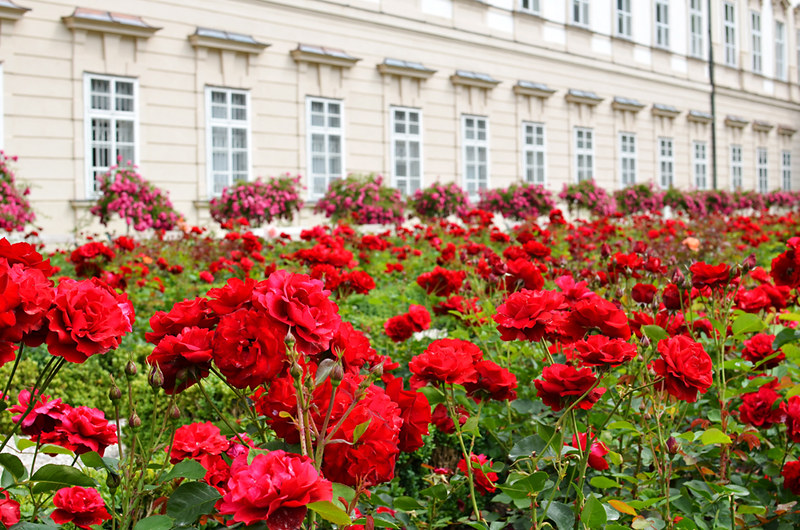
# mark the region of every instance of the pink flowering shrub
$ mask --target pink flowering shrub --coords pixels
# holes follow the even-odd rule
[[[102,177],[99,187],[100,196],[90,211],[93,215],[98,216],[102,225],[107,225],[113,215],[118,215],[137,231],[144,231],[149,229],[160,230],[171,230],[178,224],[180,217],[171,204],[166,193],[144,179],[140,174],[135,171],[135,167],[124,167],[114,166]]]
[[[613,214],[616,210],[616,204],[613,196],[611,196],[601,187],[597,186],[593,180],[588,180],[575,184],[565,185],[559,197],[567,203],[568,207],[571,211],[581,209],[588,210],[592,215],[600,217]]]
[[[424,189],[418,189],[410,199],[409,204],[421,219],[443,218],[455,214],[459,214],[469,210],[470,204],[468,196],[462,188],[454,183],[446,185],[437,182]]]
[[[401,223],[404,218],[404,202],[400,191],[383,185],[383,176],[371,174],[366,176],[360,175],[351,175],[346,178],[332,181],[325,196],[319,200],[315,207],[315,212],[321,212],[335,221],[344,220],[357,224],[394,224]]]
[[[507,218],[520,220],[535,219],[543,215],[547,215],[553,208],[555,204],[552,198],[552,193],[540,185],[524,183],[520,184],[513,184],[505,189],[479,190],[480,198],[478,208],[483,210],[500,213]]]
[[[614,192],[614,198],[618,210],[622,213],[628,215],[642,212],[657,213],[663,208],[662,193],[654,190],[651,184],[635,184]]]
[[[210,212],[213,219],[222,224],[234,219],[244,218],[254,227],[280,219],[291,221],[304,205],[300,195],[300,176],[293,177],[288,174],[263,181],[259,178],[251,182],[239,182],[222,190],[221,196],[210,200]]]
[[[763,195],[767,207],[775,206],[775,207],[792,209],[797,207],[800,202],[800,192],[794,191],[787,191],[777,190]]]
[[[16,162],[17,156],[8,156],[0,149],[0,228],[8,232],[24,230],[26,225],[34,221],[35,215],[26,197],[30,192],[28,187],[20,188],[15,183],[15,175],[9,166],[9,161]]]

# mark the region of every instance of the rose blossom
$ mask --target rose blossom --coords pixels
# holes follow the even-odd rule
[[[795,495],[800,495],[800,461],[794,460],[796,461],[787,461],[783,467],[780,474],[784,479],[783,488],[789,490]]]
[[[473,482],[481,494],[490,493],[494,492],[497,488],[493,485],[498,479],[497,473],[490,471],[486,472],[482,469],[485,467],[491,469],[492,462],[483,454],[471,454],[470,458],[471,464],[470,466],[472,474]],[[467,476],[467,466],[466,461],[463,457],[458,463],[457,468]]]
[[[712,376],[712,362],[702,345],[683,335],[679,335],[668,339],[660,341],[657,348],[661,355],[661,359],[654,360],[650,366],[657,376],[665,378],[657,386],[677,398],[691,403],[697,401],[697,392],[704,393],[710,388],[713,381]]]
[[[604,442],[597,442],[593,433],[590,435],[591,443],[588,459],[588,465],[594,469],[600,471],[609,469],[609,465],[605,458],[609,451]],[[577,435],[573,434],[570,446],[578,449],[584,453],[586,449],[587,437],[586,433],[580,433]]]
[[[422,385],[428,382],[450,384],[458,384],[473,383],[477,381],[477,373],[473,364],[477,360],[482,360],[483,353],[478,346],[470,342],[458,339],[440,339],[431,343],[423,353],[412,358],[409,364],[409,369],[412,373],[412,389],[418,383]]]
[[[592,335],[583,340],[578,341],[566,348],[566,352],[568,359],[578,358],[584,366],[618,366],[636,357],[637,350],[636,346],[620,339],[611,339],[602,335]]]
[[[61,525],[71,522],[76,526],[87,530],[96,525],[102,524],[102,522],[111,518],[99,493],[93,488],[85,488],[78,486],[63,488],[57,491],[53,500],[56,509],[49,515],[55,523]]]
[[[40,442],[53,444],[68,448],[78,455],[93,451],[102,457],[107,447],[117,443],[117,437],[116,428],[107,421],[102,411],[86,406],[82,406],[74,408],[70,408],[64,416],[62,421],[53,432],[43,433],[40,437]]]
[[[556,363],[549,366],[545,366],[542,371],[542,379],[535,379],[533,382],[537,390],[537,396],[541,398],[543,402],[557,412],[561,410],[568,404],[586,394],[596,381],[596,377],[590,368],[577,369],[570,365]],[[585,410],[589,410],[607,389],[595,386],[575,407]]]
[[[564,296],[556,291],[533,291],[524,289],[510,295],[503,304],[498,307],[496,314],[492,317],[498,325],[497,328],[501,335],[501,339],[505,341],[519,340],[540,341],[545,335],[556,331],[556,324],[560,322],[567,307]]]
[[[153,366],[158,366],[164,377],[162,387],[168,395],[180,392],[189,387],[199,380],[207,376],[211,367],[213,331],[197,327],[190,327],[185,329],[176,336],[168,335],[162,338],[147,358],[147,362]]]
[[[230,443],[220,432],[219,428],[209,422],[203,423],[194,423],[182,426],[176,429],[173,444],[170,453],[170,462],[174,464],[182,460],[189,458],[197,460],[204,455],[219,455],[230,448]]]
[[[491,360],[483,360],[473,364],[477,374],[477,383],[464,383],[467,394],[477,402],[483,399],[499,401],[514,401],[517,397],[516,389],[517,387],[517,380],[516,375]]]
[[[763,333],[758,333],[749,339],[744,341],[744,346],[742,352],[742,358],[751,362],[755,365],[760,365],[760,368],[767,369],[777,367],[785,358],[785,352],[773,350],[773,344],[776,337],[774,335]],[[772,359],[764,360],[776,354]]]
[[[7,491],[2,491],[0,494],[0,524],[4,524],[7,529],[19,522],[21,517],[20,507],[20,503],[10,498]]]

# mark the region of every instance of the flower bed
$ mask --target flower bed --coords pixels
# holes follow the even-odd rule
[[[230,224],[235,221],[242,219],[246,220],[249,226],[257,227],[278,220],[292,221],[304,204],[300,196],[301,191],[300,176],[292,177],[288,174],[280,177],[271,178],[266,181],[260,179],[250,182],[239,182],[223,189],[221,196],[213,198],[210,202],[210,213],[213,219],[222,225]]]

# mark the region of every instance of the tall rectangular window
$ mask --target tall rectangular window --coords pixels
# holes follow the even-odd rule
[[[636,184],[636,137],[634,133],[624,132],[619,134],[620,162],[620,179],[623,187]]]
[[[479,190],[487,189],[488,185],[489,162],[488,157],[489,142],[488,135],[488,120],[483,117],[462,115],[463,135],[463,145],[464,179],[466,190],[470,197],[477,196]]]
[[[751,11],[751,37],[752,69],[754,73],[762,73],[762,44],[761,21],[761,17],[760,13],[756,11]]]
[[[797,50],[796,50],[798,70],[798,83],[800,83],[800,30],[797,30],[796,36],[796,40]]]
[[[742,153],[742,149],[741,145],[731,145],[730,150],[730,164],[731,184],[731,188],[733,191],[742,189],[743,185],[742,178],[743,172]]]
[[[535,14],[540,14],[540,5],[539,7],[540,0],[520,0],[520,10],[528,12]]]
[[[760,193],[767,193],[769,184],[768,179],[768,163],[767,148],[758,148],[756,153],[757,165],[757,191]]]
[[[341,178],[344,172],[344,141],[343,118],[343,103],[339,100],[307,97],[306,101],[307,109],[307,139],[308,163],[311,187],[310,194],[311,198],[321,198],[326,192],[331,181]]]
[[[616,0],[616,35],[629,38],[632,36],[632,23],[631,0]]]
[[[523,169],[526,182],[543,185],[545,184],[546,173],[545,158],[545,124],[539,123],[523,122],[523,159],[524,167]]]
[[[574,129],[575,135],[575,164],[576,176],[575,180],[578,182],[594,179],[594,156],[593,129],[577,127]]]
[[[421,111],[417,109],[391,107],[391,141],[393,174],[395,187],[402,191],[404,195],[411,195],[421,187],[422,171],[422,138]]]
[[[589,0],[571,0],[571,22],[576,25],[588,27],[589,25]]]
[[[655,43],[657,47],[668,48],[670,44],[669,41],[669,11],[668,0],[655,0],[655,30],[656,36]]]
[[[731,2],[727,1],[723,3],[723,23],[724,45],[724,60],[726,65],[735,67],[737,64],[736,20],[735,11],[735,5]]]
[[[702,0],[690,0],[689,13],[689,35],[690,45],[689,49],[691,57],[702,58],[706,55],[703,44],[704,40],[702,5]]]
[[[707,188],[707,146],[706,142],[700,142],[696,141],[692,143],[693,159],[694,183],[696,189],[703,190]]]
[[[785,191],[791,191],[791,152],[788,150],[783,150],[781,153],[781,165],[782,189]]]
[[[237,181],[248,181],[250,172],[250,139],[249,96],[245,91],[211,87],[206,87],[207,137],[207,168],[210,186],[210,194],[216,196],[222,193],[223,189]]]
[[[775,26],[775,77],[780,80],[787,80],[786,65],[786,45],[785,24],[780,21],[776,21]]]
[[[138,164],[138,150],[136,141],[138,134],[138,83],[136,79],[90,74],[84,74],[86,154],[87,182],[86,189],[87,197],[93,197],[98,189],[99,178],[109,171],[110,167],[119,163],[125,165]]]
[[[673,187],[674,181],[674,163],[673,138],[659,138],[658,162],[659,178],[659,183],[662,189],[667,189]]]

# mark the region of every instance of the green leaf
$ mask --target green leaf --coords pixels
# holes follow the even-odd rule
[[[741,514],[756,514],[760,515],[766,513],[766,507],[762,506],[736,505],[736,511]]]
[[[732,443],[731,438],[720,430],[716,428],[711,428],[702,433],[700,440],[703,445],[720,444],[728,444]]]
[[[633,431],[638,432],[638,428],[628,421],[624,420],[620,420],[612,422],[608,425],[608,429],[619,429]]]
[[[777,350],[786,344],[798,341],[800,338],[800,330],[796,330],[788,328],[785,328],[778,333],[773,344],[773,350]]]
[[[349,525],[353,523],[345,511],[339,508],[330,501],[322,501],[308,504],[307,507],[311,510],[318,514],[324,519],[332,523],[339,525]]]
[[[95,481],[75,468],[70,466],[51,464],[46,464],[36,471],[30,480],[35,483],[33,489],[33,493],[40,493],[72,486],[92,487],[95,486]]]
[[[461,428],[462,433],[476,433],[478,430],[478,426],[479,418],[476,416],[470,416]]]
[[[776,316],[778,319],[797,322],[800,322],[800,314],[796,313],[784,313]]]
[[[418,389],[418,391],[424,394],[428,400],[429,404],[433,407],[440,403],[444,403],[445,399],[444,395],[438,388],[429,386],[425,386]]]
[[[550,505],[547,511],[547,517],[553,521],[559,530],[572,530],[575,517],[572,508],[560,502],[554,501]]]
[[[438,500],[447,500],[448,494],[447,487],[443,484],[438,484],[431,487],[421,490],[419,494],[425,497],[432,497]]]
[[[526,499],[532,494],[543,490],[547,481],[548,476],[546,472],[539,471],[529,475],[513,474],[509,476],[507,483],[499,486],[502,491],[512,499]]]
[[[170,471],[163,475],[159,482],[161,483],[180,478],[184,478],[192,480],[199,480],[206,476],[206,470],[198,461],[187,459],[176,464]]]
[[[332,485],[333,487],[333,498],[335,499],[344,498],[347,503],[351,502],[355,497],[355,490],[352,488],[343,484],[334,482]]]
[[[51,455],[55,454],[59,454],[71,456],[74,456],[74,452],[64,447],[59,446],[50,444],[47,444],[40,446],[39,451],[41,453]]]
[[[645,325],[641,328],[643,334],[649,338],[654,341],[658,341],[665,340],[669,338],[669,334],[662,327],[655,325]]]
[[[145,518],[138,521],[134,527],[134,530],[168,530],[172,527],[174,522],[172,518],[164,515],[154,515]]]
[[[426,510],[425,506],[420,503],[415,499],[411,497],[405,496],[402,496],[395,498],[393,504],[394,508],[403,511],[407,511]]]
[[[757,315],[749,313],[744,313],[736,318],[733,322],[731,328],[734,336],[758,332],[762,330],[766,327],[762,321]]]
[[[540,438],[536,435],[530,435],[516,442],[509,452],[508,457],[515,461],[521,458],[527,457],[531,457],[532,453],[537,450],[537,447],[541,447],[543,445]]]
[[[369,426],[371,422],[371,418],[366,421],[356,426],[353,433],[353,443],[357,443],[361,436],[365,433]]]
[[[336,365],[336,361],[332,359],[324,359],[318,366],[315,379],[315,387],[319,387],[328,377]]]
[[[118,459],[109,457],[101,457],[97,452],[93,451],[80,455],[80,459],[85,466],[97,469],[103,469],[115,472],[119,469],[119,463]]]
[[[607,515],[602,503],[596,497],[589,497],[586,501],[581,516],[581,521],[590,528],[601,528],[607,523]]]
[[[0,465],[7,470],[17,480],[21,479],[26,475],[26,470],[20,459],[15,455],[8,453],[0,454]]]
[[[214,488],[206,484],[198,482],[183,482],[172,494],[167,503],[167,515],[171,517],[175,520],[175,526],[188,526],[192,525],[203,515],[209,514],[213,509],[215,504],[221,497],[218,491]]]
[[[595,476],[590,480],[590,484],[592,487],[600,489],[617,488],[621,487],[621,484],[613,480],[606,477],[600,476]]]

